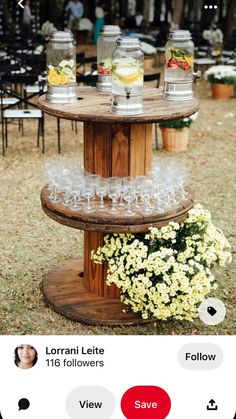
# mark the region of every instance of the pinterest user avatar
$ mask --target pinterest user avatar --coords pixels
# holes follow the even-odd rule
[[[14,361],[16,366],[22,369],[29,369],[33,367],[36,363],[38,359],[38,355],[36,349],[32,346],[28,344],[22,344],[15,348],[14,353]]]

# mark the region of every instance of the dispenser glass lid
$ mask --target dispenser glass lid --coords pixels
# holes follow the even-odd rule
[[[192,38],[191,33],[187,30],[174,30],[169,33],[168,39],[173,40],[191,40]]]
[[[136,49],[140,48],[140,42],[138,38],[128,37],[119,37],[117,41],[117,47],[123,48],[126,49]]]
[[[121,34],[121,30],[119,26],[117,25],[106,25],[102,26],[102,27],[100,31],[101,34],[110,36],[114,36],[119,35]]]
[[[50,40],[54,41],[55,42],[69,42],[73,41],[73,36],[71,32],[69,31],[55,31],[57,32],[52,32],[50,36]]]

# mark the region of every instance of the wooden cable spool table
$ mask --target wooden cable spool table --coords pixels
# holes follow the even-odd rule
[[[74,211],[59,204],[51,202],[49,198],[49,192],[45,186],[41,193],[42,208],[47,215],[56,221],[70,227],[84,230],[84,260],[77,259],[68,261],[48,275],[43,281],[42,290],[45,299],[53,308],[57,312],[71,319],[93,325],[116,325],[142,323],[149,323],[152,319],[145,320],[135,313],[127,311],[127,307],[120,302],[120,291],[115,285],[107,286],[106,281],[106,265],[96,265],[90,258],[91,251],[103,245],[104,234],[116,232],[126,232],[137,233],[146,232],[150,226],[163,226],[174,220],[179,221],[185,218],[188,210],[193,206],[192,194],[190,188],[186,188],[187,198],[181,204],[170,209],[164,214],[145,215],[139,212],[130,217],[121,212],[117,215],[111,215],[109,211],[88,213],[82,210]],[[102,93],[91,87],[78,88],[78,102],[71,104],[53,104],[45,100],[45,96],[41,96],[38,102],[39,107],[45,112],[53,116],[71,120],[84,122],[84,166],[86,171],[106,177],[117,176],[123,177],[128,176],[146,175],[151,168],[152,152],[152,123],[189,116],[197,111],[199,107],[197,99],[179,102],[167,101],[162,98],[162,94],[157,88],[144,90],[144,111],[143,115],[131,116],[115,115],[110,112],[111,100],[111,95],[107,93]]]

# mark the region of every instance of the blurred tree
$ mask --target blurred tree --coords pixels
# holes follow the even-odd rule
[[[173,15],[173,22],[176,27],[179,28],[181,24],[182,17],[184,5],[184,0],[175,0]]]
[[[62,18],[64,0],[41,0],[41,22],[44,22],[48,20],[53,23],[57,27],[58,27],[61,21],[61,16]]]
[[[161,12],[161,1],[159,0],[155,0],[154,6],[155,10],[156,17],[157,16],[159,16],[160,18]]]
[[[233,31],[236,30],[236,21],[235,17],[236,13],[236,1],[234,0],[229,0],[228,2],[226,16],[223,26],[223,27],[225,38],[227,41],[229,39]]]
[[[184,22],[184,27],[192,29],[190,25],[194,22],[199,24],[200,30],[210,27],[216,18],[218,26],[222,27],[225,35],[225,40],[229,39],[236,28],[236,21],[235,17],[236,11],[236,0],[154,0],[155,17],[161,16],[161,12],[165,14],[164,19],[167,24],[170,14],[174,23],[181,26]],[[64,9],[69,0],[40,0],[40,14],[41,24],[47,20],[51,21],[58,29],[63,28]],[[127,16],[129,7],[130,0],[105,0],[107,13],[106,24],[113,24],[115,21],[119,23],[119,18]],[[15,31],[15,16],[12,10],[15,10],[15,6],[16,0],[0,0],[4,5],[4,31],[9,33]],[[84,15],[94,22],[94,13],[97,0],[83,0],[85,11]],[[145,19],[148,16],[149,0],[133,0],[132,3],[136,4],[136,9],[142,9]],[[213,5],[217,5],[218,9],[205,9],[203,5]]]
[[[213,2],[218,8],[222,0],[214,0],[214,2],[211,1],[213,0],[204,0],[204,5],[202,5],[201,27],[203,30],[208,28],[211,27],[214,21],[216,13],[217,13],[217,9],[210,9],[209,7],[207,8],[204,7],[205,5],[208,6],[212,5]]]

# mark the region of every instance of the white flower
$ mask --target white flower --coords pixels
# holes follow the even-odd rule
[[[210,44],[213,45],[218,44],[222,44],[223,42],[223,34],[221,30],[221,29],[217,28],[219,29],[214,29],[204,30],[203,33],[203,38],[209,41]]]
[[[52,23],[48,21],[44,22],[41,28],[41,32],[42,36],[49,37],[52,32],[57,31],[57,30],[53,23]]]
[[[212,224],[210,213],[197,203],[189,212],[186,219],[181,224],[173,222],[160,228],[150,228],[149,234],[136,236],[128,234],[121,234],[107,235],[104,239],[105,245],[90,255],[96,263],[108,263],[107,283],[110,285],[114,283],[121,291],[121,300],[136,313],[140,313],[144,319],[152,317],[162,320],[170,318],[193,321],[197,314],[199,305],[213,289],[216,289],[215,278],[210,269],[215,265],[223,266],[231,261],[230,246],[223,233]]]
[[[81,32],[83,30],[92,31],[93,27],[93,23],[87,18],[84,17],[79,20],[79,23],[78,28]]]
[[[148,55],[152,55],[156,54],[156,48],[148,43],[146,42],[141,42],[141,49],[144,53],[144,54]]]
[[[236,84],[236,67],[232,66],[221,65],[217,65],[209,68],[204,74],[205,79],[207,80],[212,76],[217,80],[223,80],[229,78],[234,78]]]

